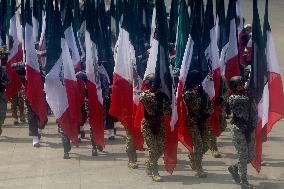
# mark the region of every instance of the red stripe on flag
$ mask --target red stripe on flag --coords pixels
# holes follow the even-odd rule
[[[175,128],[172,132],[170,124],[171,118],[171,116],[170,115],[164,117],[165,124],[166,136],[164,151],[164,162],[166,171],[167,171],[171,174],[172,174],[176,166],[177,160],[177,155],[178,137],[178,130],[175,126]]]
[[[76,123],[72,122],[72,116],[70,112],[70,108],[69,106],[66,110],[58,120],[57,120],[61,127],[63,128],[64,132],[68,137],[77,147],[79,146],[78,139],[78,125]]]
[[[82,123],[81,105],[80,100],[80,93],[77,81],[66,79],[64,79],[65,84],[66,88],[67,95],[69,107],[70,116],[71,116],[70,118],[73,124],[77,125],[77,129]]]
[[[30,104],[31,108],[39,118],[40,122],[39,129],[43,126],[47,119],[47,105],[45,100],[45,96],[43,82],[40,73],[36,70],[35,70],[27,64],[26,69],[26,79],[25,92],[26,98]]]
[[[98,99],[97,88],[95,84],[89,81],[87,81],[88,97],[88,101],[89,119],[90,125],[93,130],[93,138],[96,145],[103,147],[105,146],[104,139],[104,124],[103,115],[104,111],[103,106],[99,101]]]
[[[18,47],[18,51],[15,55],[15,56],[10,59],[7,63],[7,72],[9,76],[10,82],[7,86],[6,88],[7,96],[8,100],[10,100],[17,95],[22,85],[22,80],[21,76],[18,75],[15,70],[11,68],[12,64],[15,63],[20,62],[24,59],[23,58],[22,44],[19,44]]]
[[[118,119],[126,129],[131,130],[133,127],[133,88],[131,84],[126,80],[122,77],[115,73],[113,75],[113,82],[111,100],[110,114],[114,117]]]
[[[238,55],[235,56],[227,61],[225,71],[225,76],[228,82],[231,78],[235,76],[240,76],[240,70],[239,66]]]

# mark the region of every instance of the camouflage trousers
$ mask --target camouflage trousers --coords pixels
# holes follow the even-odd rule
[[[208,146],[210,150],[210,151],[215,152],[213,151],[218,151],[217,142],[217,138],[213,133],[210,128],[209,126],[208,131]],[[224,132],[227,127],[226,114],[226,113],[223,109],[220,114],[219,120],[220,122],[221,132]]]
[[[244,133],[236,127],[237,126],[232,125],[232,135],[233,143],[237,151],[238,161],[236,165],[234,165],[238,167],[239,174],[242,179],[247,179],[247,164],[254,158],[255,154],[255,140],[254,133],[251,134],[251,138],[249,142],[246,139],[246,137]]]
[[[193,146],[193,154],[189,155],[190,163],[193,170],[200,171],[203,169],[202,166],[202,161],[203,155],[207,152],[209,148],[208,143],[209,134],[210,136],[208,129],[208,124],[206,124],[201,132],[197,125],[192,122],[191,119],[188,119],[188,123],[187,128],[189,133],[192,140]]]
[[[23,89],[21,89],[18,94],[17,96],[16,94],[16,96],[12,98],[11,102],[12,116],[17,122],[18,120],[18,111],[19,109],[20,116],[20,120],[21,122],[25,122],[24,104],[25,103],[24,98],[24,93]]]
[[[225,109],[224,111],[224,107],[221,111],[219,119],[220,123],[221,131],[224,132],[227,127],[226,114]]]
[[[3,125],[6,117],[7,107],[7,102],[6,93],[4,92],[0,92],[0,127]]]
[[[143,118],[142,125],[142,132],[144,139],[145,142],[148,147],[149,151],[149,160],[145,162],[147,167],[153,174],[157,174],[158,172],[158,161],[159,159],[163,154],[165,143],[165,127],[163,121],[161,124],[159,128],[157,129],[156,130],[154,134],[153,129],[153,125],[144,119]]]
[[[136,150],[134,146],[132,137],[129,131],[127,129],[126,132],[126,150],[128,157],[128,161],[131,163],[136,163],[137,161],[137,155]]]
[[[34,112],[31,107],[28,103],[26,103],[27,109],[27,114],[29,129],[29,136],[38,136],[39,134],[38,130],[40,122],[39,118],[38,117]]]

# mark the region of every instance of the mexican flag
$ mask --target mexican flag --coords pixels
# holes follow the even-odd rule
[[[254,75],[260,76],[254,78],[265,77],[261,79],[255,80],[253,81],[261,87],[262,97],[258,104],[258,123],[255,134],[256,138],[256,156],[252,163],[258,172],[261,170],[262,146],[263,139],[267,139],[268,135],[271,131],[273,127],[278,121],[284,117],[284,98],[283,87],[280,70],[279,64],[277,58],[276,51],[268,17],[269,14],[268,9],[268,0],[266,0],[265,12],[264,21],[263,27],[264,53],[262,57],[267,64],[266,66],[259,64],[263,60],[259,60],[259,55],[258,51],[259,45],[256,37],[255,36],[255,27],[261,27],[253,24],[253,62],[252,71],[259,71],[259,73]],[[254,21],[256,20],[255,16],[258,16],[257,12],[257,3],[258,2],[254,1]],[[259,24],[259,21],[255,24]],[[260,68],[256,67],[260,66]]]
[[[65,5],[64,10],[66,11],[62,11],[65,13],[63,23],[63,29],[66,41],[67,41],[68,47],[70,49],[71,53],[71,58],[73,65],[76,70],[77,71],[81,70],[80,59],[79,51],[76,42],[76,37],[74,33],[72,23],[73,19],[72,10],[71,1],[67,1],[63,4]]]
[[[46,99],[57,121],[63,129],[66,135],[72,140],[74,144],[78,146],[78,131],[79,127],[78,123],[79,117],[82,113],[78,113],[75,116],[76,111],[80,111],[80,105],[78,108],[76,105],[77,110],[71,109],[75,107],[75,101],[74,105],[70,97],[72,93],[68,94],[68,90],[76,89],[73,92],[77,92],[76,88],[71,87],[75,80],[75,74],[73,66],[74,65],[70,66],[72,62],[66,62],[71,59],[68,55],[67,48],[67,41],[61,40],[62,36],[61,34],[62,29],[60,17],[60,13],[58,8],[58,4],[56,2],[56,8],[54,12],[53,8],[53,4],[49,5],[49,10],[47,10],[49,15],[47,16],[52,20],[49,20],[48,24],[47,43],[47,55],[46,72],[45,85]],[[63,56],[65,60],[63,65]],[[80,103],[79,99],[78,101],[79,105]],[[79,94],[79,87],[78,92]]]
[[[8,100],[10,100],[17,95],[22,85],[22,83],[21,76],[18,75],[15,70],[11,68],[11,64],[23,61],[22,37],[22,31],[20,23],[20,18],[18,13],[16,10],[16,0],[12,0],[7,2],[7,11],[9,11],[9,13],[7,12],[6,22],[7,26],[6,25],[7,36],[6,43],[10,51],[10,53],[8,57],[7,68],[7,72],[9,76],[10,80],[10,82],[7,86],[6,90],[7,92],[7,96]]]
[[[99,73],[98,57],[97,42],[97,34],[95,30],[94,24],[98,24],[98,17],[94,22],[92,19],[92,12],[91,5],[90,1],[86,1],[86,29],[85,33],[86,55],[86,73],[88,81],[87,80],[88,97],[88,101],[89,119],[90,125],[93,130],[93,135],[95,144],[99,146],[104,147],[105,146],[104,139],[104,122],[103,118],[104,116],[103,101],[101,85]]]
[[[205,79],[202,84],[203,86],[204,91],[207,93],[214,104],[214,111],[209,120],[209,124],[211,128],[211,130],[216,136],[220,136],[221,132],[220,126],[219,123],[219,119],[221,111],[221,108],[214,102],[216,102],[219,95],[220,87],[221,73],[219,59],[218,45],[217,42],[216,29],[217,25],[214,24],[213,8],[213,4],[212,0],[208,0],[207,3],[205,16],[203,28],[203,36],[202,40],[203,44],[203,49],[206,59],[207,63],[211,68],[211,72]]]
[[[221,58],[221,67],[222,75],[224,75],[228,81],[234,76],[239,76],[240,74],[239,61],[238,40],[237,22],[236,9],[236,0],[230,0],[227,12],[226,25],[226,40],[225,45],[222,50],[220,60]]]
[[[25,27],[25,38],[26,68],[26,72],[25,93],[26,99],[31,107],[34,113],[38,116],[40,123],[39,128],[43,126],[47,119],[47,108],[45,98],[44,88],[43,84],[43,80],[41,76],[39,65],[37,53],[35,47],[35,42],[34,40],[35,38],[33,31],[32,19],[31,14],[30,1],[28,0],[26,1],[25,10],[26,17],[24,25]],[[31,33],[33,33],[33,34],[32,36]]]

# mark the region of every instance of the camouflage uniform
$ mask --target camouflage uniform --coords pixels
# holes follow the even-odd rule
[[[22,87],[16,96],[12,98],[11,102],[12,116],[14,119],[14,123],[17,124],[18,122],[18,111],[19,109],[20,117],[20,121],[24,123],[25,121],[24,104],[25,103],[24,98],[24,87]]]
[[[126,152],[128,156],[128,158],[129,164],[128,164],[130,168],[137,168],[136,161],[137,163],[137,155],[135,147],[134,148],[132,137],[129,131],[127,129],[126,131]]]
[[[153,93],[149,91],[151,90],[147,90],[141,93],[140,100],[143,105],[145,109],[145,113],[144,118],[142,122],[142,132],[145,142],[149,149],[149,159],[146,163],[147,168],[147,172],[150,176],[151,173],[155,181],[154,177],[157,176],[159,177],[158,170],[158,159],[162,156],[165,143],[165,128],[164,123],[163,116],[170,114],[171,110],[170,104],[166,97],[161,93]]]
[[[203,154],[207,152],[209,148],[208,144],[211,142],[213,137],[209,138],[210,134],[208,128],[208,119],[213,110],[211,102],[208,95],[203,91],[201,87],[197,89],[185,89],[183,92],[183,97],[186,104],[188,113],[187,120],[187,128],[191,137],[193,144],[193,154],[189,156],[192,169],[197,171],[197,176],[201,177],[205,176],[203,172],[202,163]]]
[[[233,114],[233,118],[231,122],[232,128],[232,136],[234,145],[237,151],[238,157],[238,163],[234,167],[236,171],[237,169],[241,180],[247,181],[247,164],[254,158],[255,152],[255,142],[253,130],[255,128],[251,126],[257,122],[257,116],[256,105],[250,102],[249,98],[244,94],[242,95],[233,95],[229,97],[229,104],[232,110]],[[250,104],[252,109],[248,108],[249,103]],[[254,115],[251,118],[250,115]]]
[[[6,117],[7,107],[7,99],[5,90],[6,88],[5,86],[8,84],[9,80],[8,75],[4,68],[2,67],[0,67],[0,136],[2,132],[2,130],[1,128],[4,123]]]

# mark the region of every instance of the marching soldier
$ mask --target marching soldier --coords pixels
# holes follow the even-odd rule
[[[162,181],[162,180],[158,172],[158,159],[162,156],[165,143],[165,127],[163,119],[164,115],[169,115],[171,112],[171,108],[169,99],[156,88],[154,84],[154,78],[155,78],[154,74],[149,74],[145,79],[145,84],[149,89],[141,93],[140,100],[144,107],[145,111],[144,118],[142,122],[142,133],[145,141],[149,149],[149,158],[146,162],[146,168],[147,174],[151,176],[154,181],[158,182]]]
[[[238,163],[231,166],[228,169],[236,183],[241,183],[242,188],[254,188],[249,183],[247,179],[247,165],[253,158],[255,154],[255,145],[254,130],[256,126],[257,119],[257,115],[256,104],[251,102],[248,96],[244,86],[245,84],[241,76],[236,76],[231,79],[229,84],[230,88],[233,93],[229,98],[229,104],[231,108],[233,113],[233,117],[231,121],[232,129],[232,137],[233,143],[237,151],[238,159]],[[248,104],[251,106],[248,108]]]
[[[9,83],[9,79],[8,75],[6,71],[6,66],[8,55],[9,53],[5,47],[1,47],[0,50],[0,71],[0,137],[2,133],[2,126],[4,123],[6,117],[7,107],[6,89],[7,84]]]
[[[186,87],[183,92],[183,98],[185,102],[187,109],[187,127],[193,143],[193,153],[189,156],[191,168],[196,171],[196,175],[200,178],[205,178],[207,176],[202,167],[202,162],[203,154],[207,152],[209,148],[208,143],[209,134],[208,127],[208,120],[213,110],[211,102],[209,96],[206,94],[201,85],[202,80],[199,71],[194,70],[188,73],[191,77],[186,83]]]

